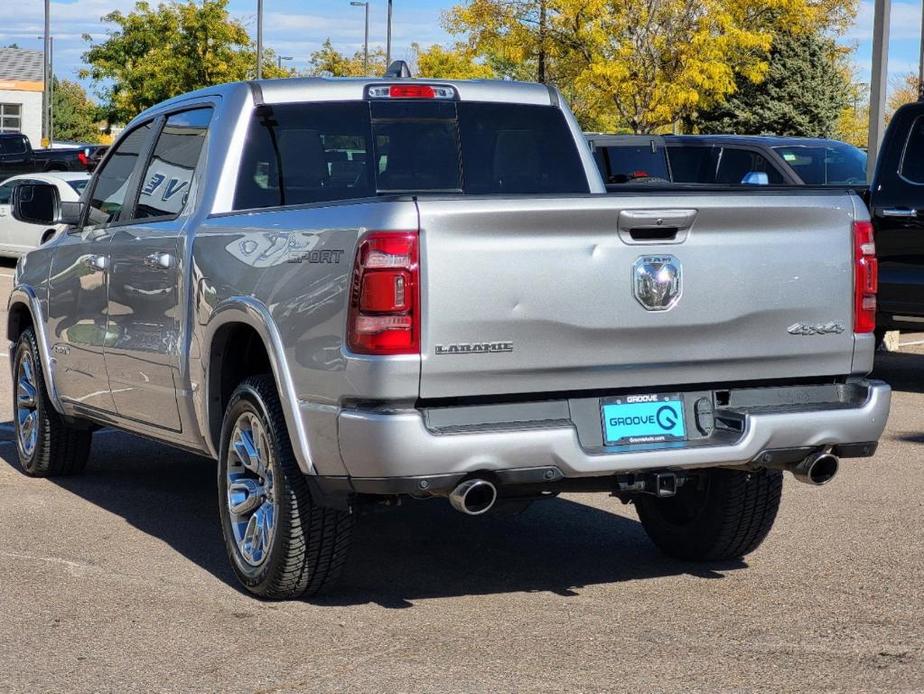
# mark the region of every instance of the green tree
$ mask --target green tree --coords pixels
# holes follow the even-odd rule
[[[688,127],[704,133],[770,134],[790,136],[833,137],[845,126],[845,109],[854,109],[854,91],[844,61],[844,55],[838,48],[833,39],[818,32],[804,32],[796,34],[781,33],[774,38],[766,78],[759,84],[739,78],[734,92],[722,104],[699,113],[688,121]]]
[[[187,0],[160,4],[155,7],[144,1],[137,2],[133,11],[126,14],[116,10],[104,16],[102,22],[108,25],[106,41],[94,44],[89,34],[83,37],[92,44],[83,57],[87,67],[80,74],[93,80],[103,103],[103,114],[111,123],[126,122],[142,110],[166,99],[191,90],[220,83],[252,78],[255,73],[256,53],[244,26],[230,17],[227,8],[228,0]],[[264,78],[291,75],[290,69],[278,69],[273,51],[265,51],[262,60]]]
[[[347,77],[380,76],[385,72],[385,51],[380,47],[371,48],[369,54],[367,76],[363,69],[364,55],[362,50],[356,51],[350,58],[336,49],[328,37],[319,49],[311,53],[309,60],[308,74],[312,76],[331,77]]]
[[[53,98],[54,135],[57,140],[63,140],[83,142],[98,142],[100,138],[100,131],[96,124],[98,108],[88,97],[82,86],[75,82],[54,77]]]

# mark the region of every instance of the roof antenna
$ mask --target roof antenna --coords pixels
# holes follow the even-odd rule
[[[412,76],[409,66],[404,60],[396,60],[389,65],[383,76],[385,78],[411,78]]]

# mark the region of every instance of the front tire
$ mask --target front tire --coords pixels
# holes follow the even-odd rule
[[[265,599],[291,599],[317,593],[331,586],[338,578],[346,559],[351,539],[353,521],[350,513],[317,505],[312,499],[307,481],[295,460],[273,378],[264,375],[245,379],[234,392],[227,407],[222,429],[218,477],[220,515],[224,540],[232,566],[239,580],[252,593]]]
[[[716,469],[702,472],[678,489],[674,497],[640,496],[635,503],[641,523],[656,546],[667,555],[688,561],[720,561],[740,558],[756,549],[766,537],[775,521],[782,494],[782,472],[773,470],[750,472]]]
[[[33,328],[27,328],[20,336],[14,355],[13,415],[18,455],[22,468],[27,475],[34,477],[45,477],[77,474],[83,471],[89,456],[93,432],[69,425],[54,408],[48,396],[37,343]]]

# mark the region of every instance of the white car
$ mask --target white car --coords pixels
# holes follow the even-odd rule
[[[56,172],[17,175],[4,180],[0,186],[0,257],[20,257],[53,237],[58,228],[45,225],[21,222],[13,218],[10,207],[12,191],[15,185],[21,183],[48,183],[56,186],[62,201],[78,201],[90,178],[89,173],[77,172]]]

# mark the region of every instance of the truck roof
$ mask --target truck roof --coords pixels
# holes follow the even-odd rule
[[[558,106],[560,98],[556,88],[537,83],[497,80],[454,80],[419,78],[350,78],[303,77],[297,78],[258,80],[220,84],[183,94],[158,104],[141,113],[136,118],[148,117],[185,101],[210,96],[228,97],[239,96],[242,92],[261,91],[263,101],[268,104],[319,101],[344,101],[365,99],[366,87],[377,85],[407,84],[442,85],[454,87],[460,100],[513,103]]]

